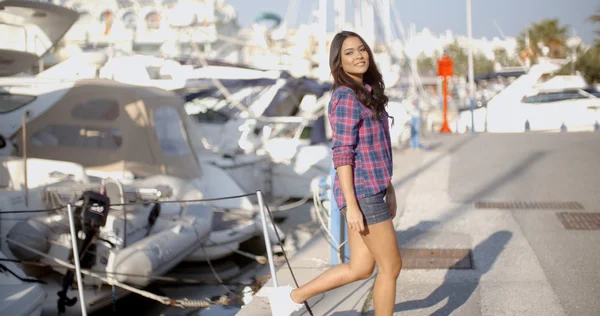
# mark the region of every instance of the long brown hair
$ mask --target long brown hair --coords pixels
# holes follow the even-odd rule
[[[363,38],[356,33],[349,31],[341,31],[335,35],[331,43],[329,64],[334,81],[333,90],[341,86],[346,86],[352,89],[355,93],[358,100],[373,112],[373,118],[381,119],[383,114],[387,114],[386,107],[389,98],[384,94],[385,86],[382,75],[375,63],[372,51]],[[369,66],[366,72],[363,76],[363,82],[369,85],[372,89],[371,93],[362,85],[353,79],[342,69],[341,60],[341,50],[343,42],[350,37],[358,37],[365,47],[369,56]]]

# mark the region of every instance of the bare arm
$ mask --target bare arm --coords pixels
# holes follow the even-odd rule
[[[349,229],[362,233],[365,229],[365,224],[363,219],[363,215],[360,209],[354,192],[353,173],[352,165],[345,165],[337,167],[337,173],[339,178],[340,186],[346,202],[346,218]]]

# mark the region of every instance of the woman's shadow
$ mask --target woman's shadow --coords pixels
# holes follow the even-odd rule
[[[500,231],[493,234],[473,249],[474,263],[474,270],[467,272],[465,270],[449,269],[447,273],[443,284],[435,290],[427,297],[421,300],[408,301],[396,304],[395,309],[396,312],[413,310],[431,307],[448,298],[448,302],[442,307],[430,315],[449,315],[455,310],[464,304],[475,291],[483,274],[487,273],[493,265],[498,257],[512,237],[512,233],[508,231]],[[466,280],[460,282],[461,278]]]

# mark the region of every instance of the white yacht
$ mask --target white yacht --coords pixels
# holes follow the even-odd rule
[[[475,118],[475,130],[479,132],[487,131],[493,133],[515,133],[527,131],[552,132],[563,131],[593,131],[599,119],[600,102],[598,91],[588,86],[580,75],[564,76],[554,76],[553,74],[560,69],[560,65],[554,63],[550,60],[542,59],[539,64],[533,65],[527,72],[516,79],[503,90],[490,99],[484,107],[477,108],[474,112]],[[462,111],[454,127],[461,133],[471,128],[471,111]]]

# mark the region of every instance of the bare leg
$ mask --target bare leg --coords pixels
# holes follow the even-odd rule
[[[391,316],[395,305],[396,285],[402,264],[395,232],[391,220],[387,220],[367,227],[370,233],[363,235],[364,242],[377,263],[378,271],[374,286],[373,294],[374,302],[374,308],[376,316]]]
[[[361,234],[355,231],[348,230],[348,239],[350,250],[350,262],[341,264],[329,269],[308,283],[292,291],[291,296],[296,303],[300,303],[314,296],[339,287],[355,281],[367,279],[372,275],[375,263],[374,259],[362,238]]]

